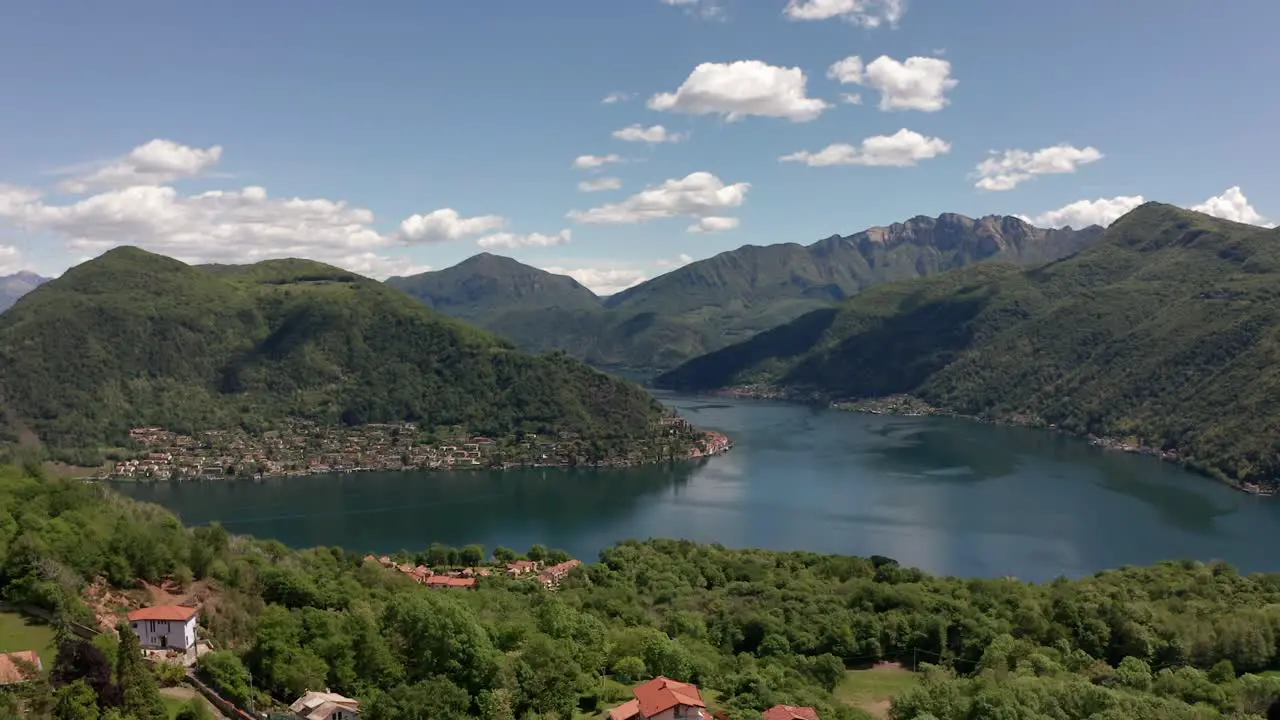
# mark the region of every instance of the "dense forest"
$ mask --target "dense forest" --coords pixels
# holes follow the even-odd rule
[[[616,439],[651,435],[662,408],[638,386],[603,374],[562,354],[536,357],[517,351],[509,343],[433,311],[391,287],[336,268],[304,260],[275,260],[254,265],[197,267],[124,246],[78,266],[38,288],[0,317],[0,394],[9,420],[25,424],[55,450],[95,449],[121,442],[131,427],[153,425],[184,432],[237,426],[266,427],[285,416],[350,425],[384,421],[413,421],[429,427],[459,426],[474,434],[503,435],[517,431],[574,433],[587,438]]]
[[[480,254],[453,267],[386,281],[439,310],[474,322],[532,352],[560,350],[598,365],[663,370],[787,322],[809,311],[831,305],[876,284],[929,275],[991,259],[1030,265],[1065,257],[1088,245],[1102,233],[1101,227],[1040,229],[1012,215],[971,218],[949,212],[935,218],[922,216],[845,236],[834,235],[809,245],[790,243],[743,247],[689,263],[606,298],[598,298],[574,280],[494,255]]]
[[[1028,270],[1001,263],[980,265],[917,280],[875,287],[850,300],[840,310],[820,311],[740,344],[695,360],[657,379],[660,385],[697,390],[756,383],[835,400],[853,400],[905,393],[945,411],[1106,436],[1175,453],[1189,465],[1223,478],[1266,483],[1280,475],[1280,387],[1280,232],[1236,223],[1158,203],[1146,203],[1114,223],[1096,243],[1069,258]]]
[[[815,706],[825,720],[867,718],[864,709],[841,700],[846,679],[875,661],[898,661],[921,671],[887,711],[892,720],[983,720],[994,718],[1125,720],[1257,719],[1280,690],[1280,575],[1243,575],[1222,563],[1172,562],[1035,585],[1009,579],[981,580],[931,576],[886,559],[732,549],[672,540],[620,543],[571,573],[556,591],[496,572],[473,591],[429,590],[354,553],[330,547],[295,551],[275,542],[230,536],[218,526],[186,528],[164,510],[124,499],[99,485],[48,480],[35,468],[0,470],[0,600],[47,608],[70,620],[93,622],[83,600],[86,585],[98,577],[127,592],[139,580],[199,584],[207,591],[199,622],[218,650],[201,658],[197,673],[225,695],[263,710],[289,703],[305,689],[325,686],[361,700],[368,720],[591,718],[627,698],[631,685],[657,675],[699,684],[715,709],[736,720],[756,717],[774,703]],[[6,692],[6,704],[60,720],[130,717],[157,720],[152,690],[127,661],[113,670],[101,642],[66,641],[47,680]],[[483,550],[434,548],[399,555],[406,562],[472,562],[486,555]]]

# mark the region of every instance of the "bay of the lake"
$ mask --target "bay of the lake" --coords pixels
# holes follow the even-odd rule
[[[433,542],[526,548],[537,542],[592,560],[604,546],[629,538],[677,537],[732,546],[886,556],[933,572],[969,576],[1013,576],[1036,581],[1173,558],[1226,559],[1246,571],[1280,570],[1272,549],[1280,545],[1280,502],[1236,492],[1207,478],[1147,457],[1103,451],[1081,440],[1048,432],[943,418],[909,418],[825,410],[778,402],[698,398],[656,393],[697,425],[729,433],[737,445],[730,453],[703,461],[618,470],[552,470],[362,473],[280,479],[115,485],[123,493],[172,508],[191,525],[218,521],[232,531],[300,546],[333,545],[364,553],[423,549]]]

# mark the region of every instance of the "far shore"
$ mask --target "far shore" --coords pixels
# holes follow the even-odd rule
[[[961,414],[931,405],[918,398],[904,394],[856,400],[827,400],[817,393],[789,390],[763,385],[745,385],[723,388],[706,394],[717,397],[760,399],[819,405],[826,408],[866,414],[906,417],[945,417],[998,425],[1045,430],[1087,440],[1091,445],[1106,450],[1144,455],[1175,464],[1221,483],[1236,490],[1256,496],[1269,497],[1276,493],[1276,489],[1251,482],[1241,481],[1206,471],[1190,463],[1174,450],[1165,450],[1125,439],[1072,432],[1032,415],[1017,415],[1000,418]]]

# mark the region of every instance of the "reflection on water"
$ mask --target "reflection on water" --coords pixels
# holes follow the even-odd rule
[[[360,552],[420,548],[435,542],[523,548],[541,542],[589,559],[610,543],[629,538],[680,537],[729,545],[887,556],[937,572],[982,576],[1014,575],[1035,580],[1175,557],[1231,560],[1247,570],[1276,570],[1268,549],[1280,540],[1280,504],[1236,493],[1207,479],[1146,457],[1108,453],[1058,434],[941,418],[901,418],[855,414],[773,402],[738,400],[719,402],[655,393],[699,424],[731,433],[737,446],[728,454],[703,461],[623,470],[540,470],[356,474],[237,483],[218,482],[121,487],[128,493],[175,508],[190,523],[221,521],[234,531],[275,538],[293,545],[341,545]]]

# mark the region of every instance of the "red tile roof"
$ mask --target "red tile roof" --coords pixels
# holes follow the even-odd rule
[[[786,705],[777,705],[764,712],[763,715],[764,720],[821,720],[814,708]]]
[[[425,578],[425,583],[427,586],[471,588],[477,584],[475,578],[463,578],[437,575]]]
[[[37,673],[43,669],[41,661],[36,651],[19,651],[15,652],[0,654],[0,685],[21,682],[33,679],[30,669],[23,665],[30,665]]]
[[[698,707],[706,707],[699,690],[696,686],[676,681],[663,677],[658,677],[637,687],[633,691],[641,713],[646,718],[654,716],[679,705]]]
[[[633,699],[621,705],[614,708],[609,711],[610,720],[631,720],[639,715],[639,706],[637,700]]]
[[[179,606],[158,606],[138,609],[128,614],[128,621],[186,621],[196,616],[198,609],[193,607]]]

